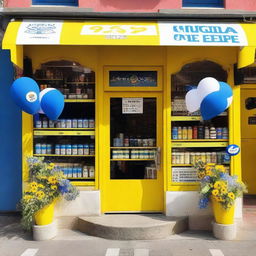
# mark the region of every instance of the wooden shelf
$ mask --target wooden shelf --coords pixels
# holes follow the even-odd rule
[[[111,161],[154,161],[154,159],[111,159]]]
[[[32,154],[35,156],[42,157],[46,156],[47,157],[95,157],[95,155],[63,155],[49,154]]]
[[[68,103],[95,103],[96,102],[95,99],[65,99],[65,102]]]
[[[157,147],[109,147],[112,149],[157,149]]]
[[[93,130],[73,130],[75,131],[66,129],[68,130],[61,129],[63,130],[34,130],[34,136],[93,136],[95,135],[95,131]]]

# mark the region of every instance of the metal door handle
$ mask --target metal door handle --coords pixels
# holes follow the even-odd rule
[[[161,148],[159,147],[157,147],[155,157],[155,166],[156,170],[159,170],[160,169],[161,161]]]

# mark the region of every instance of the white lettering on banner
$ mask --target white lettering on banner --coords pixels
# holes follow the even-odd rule
[[[143,98],[122,98],[122,114],[143,114]]]
[[[60,44],[60,37],[62,29],[63,21],[58,21],[50,20],[52,21],[40,20],[24,20],[20,25],[16,41],[17,46],[18,45],[30,45],[28,44],[35,45],[51,45]]]
[[[248,45],[247,39],[244,31],[239,24],[219,24],[181,23],[158,22],[160,37],[160,45],[180,45],[213,46],[244,46]]]
[[[156,26],[152,25],[84,25],[81,31],[81,35],[102,35],[106,36],[110,35],[115,36],[113,35],[120,36],[118,35],[131,36],[150,36],[157,35]]]

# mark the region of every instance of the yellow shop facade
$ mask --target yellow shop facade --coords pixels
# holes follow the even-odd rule
[[[231,174],[237,174],[241,179],[241,158],[240,154],[229,159],[225,158],[225,148],[230,144],[241,145],[240,124],[240,87],[234,84],[234,63],[240,68],[253,64],[256,44],[256,30],[253,24],[231,24],[142,21],[68,21],[24,20],[10,22],[4,37],[3,48],[10,49],[12,62],[26,73],[30,70],[41,89],[52,87],[59,89],[65,96],[65,107],[60,119],[54,122],[47,120],[43,114],[33,116],[23,113],[22,122],[23,181],[26,182],[28,174],[26,160],[28,156],[42,156],[60,166],[71,181],[81,189],[80,197],[75,202],[59,204],[56,211],[57,216],[73,216],[120,212],[159,212],[171,216],[208,215],[208,211],[198,210],[198,185],[193,163],[200,158],[206,161],[225,165]],[[205,77],[214,77],[218,80],[227,82],[233,88],[233,102],[228,111],[207,122],[203,122],[199,113],[188,113],[185,106],[185,93]],[[241,201],[237,207],[237,217],[241,216]]]

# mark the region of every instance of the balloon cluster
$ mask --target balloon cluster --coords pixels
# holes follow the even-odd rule
[[[64,106],[64,97],[62,93],[56,89],[50,88],[45,89],[40,92],[38,84],[33,79],[26,77],[21,77],[14,81],[11,87],[11,95],[15,103],[25,112],[33,115],[37,113],[44,113],[51,120],[57,120],[63,110]]]
[[[224,111],[231,105],[233,97],[232,89],[227,83],[218,81],[214,78],[210,77],[206,77],[200,81],[196,89],[189,90],[185,98],[187,110],[191,113],[200,109],[203,120],[208,120],[220,114]]]

